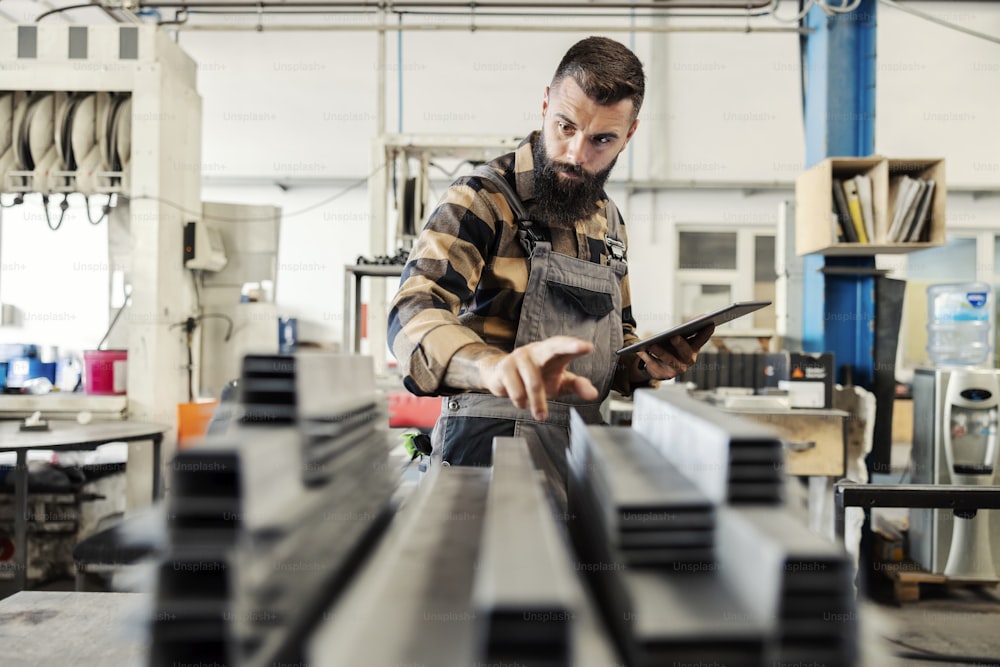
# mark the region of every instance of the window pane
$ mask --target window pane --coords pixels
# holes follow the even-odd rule
[[[773,283],[777,278],[775,270],[775,240],[774,236],[755,236],[755,257],[754,261],[755,283],[768,282]]]
[[[685,321],[702,314],[722,308],[729,304],[732,300],[732,287],[728,284],[709,284],[683,283],[681,290],[682,301],[681,306],[682,320]]]
[[[679,251],[678,264],[680,269],[718,270],[723,269],[737,269],[737,235],[734,231],[730,233],[714,232],[698,232],[680,231],[678,247]]]
[[[774,303],[776,299],[775,244],[775,236],[755,236],[755,248],[754,281],[753,300],[768,300]],[[756,328],[773,330],[776,326],[776,314],[774,306],[772,306],[758,311],[752,314],[752,326]]]
[[[907,278],[911,280],[922,280],[948,282],[953,281],[957,282],[976,281],[977,275],[976,239],[972,238],[951,238],[942,246],[912,253],[908,256],[907,269]]]

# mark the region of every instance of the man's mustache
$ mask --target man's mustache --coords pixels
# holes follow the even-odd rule
[[[550,163],[554,171],[569,173],[579,176],[583,176],[583,169],[581,165],[574,165],[555,161],[551,161]]]

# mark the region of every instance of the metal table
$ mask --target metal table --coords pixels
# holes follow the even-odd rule
[[[150,440],[153,445],[153,500],[159,499],[161,491],[160,458],[163,434],[170,427],[162,424],[135,422],[94,422],[84,425],[71,421],[49,420],[49,431],[20,431],[21,420],[0,422],[0,451],[16,451],[15,484],[15,590],[24,590],[27,574],[27,511],[28,479],[27,454],[28,450],[82,450],[93,449],[108,442]]]
[[[343,344],[342,351],[346,353],[350,352],[359,353],[362,327],[361,310],[361,284],[364,277],[375,277],[388,278],[401,276],[405,266],[400,264],[386,265],[370,264],[372,265],[345,265],[344,294],[344,315]]]
[[[864,484],[842,479],[835,486],[836,536],[843,538],[846,507],[877,508],[931,508],[961,510],[1000,510],[1000,487],[943,484]]]

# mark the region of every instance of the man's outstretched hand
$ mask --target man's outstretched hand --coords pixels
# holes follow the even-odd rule
[[[593,352],[593,343],[567,336],[557,336],[519,347],[509,353],[484,345],[475,344],[464,347],[452,358],[445,380],[453,388],[484,389],[497,396],[509,398],[517,408],[530,408],[534,419],[544,420],[548,417],[547,400],[569,394],[575,394],[586,400],[598,399],[599,392],[589,379],[570,372],[567,368],[573,359]]]
[[[519,347],[498,359],[493,369],[484,368],[485,387],[494,395],[509,397],[517,408],[530,408],[535,419],[544,420],[548,417],[547,400],[568,394],[575,394],[587,400],[595,400],[599,392],[589,379],[566,370],[572,359],[593,352],[593,345],[586,341],[566,336],[558,336]]]

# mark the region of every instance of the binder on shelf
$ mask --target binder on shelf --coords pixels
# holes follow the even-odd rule
[[[926,186],[922,192],[919,204],[914,218],[913,225],[908,234],[903,240],[909,242],[918,242],[927,226],[930,216],[930,205],[933,198],[933,194],[935,187],[935,182],[932,178],[925,181]]]
[[[874,242],[876,237],[874,229],[874,219],[872,185],[871,180],[867,175],[859,174],[853,178],[856,183],[861,209],[863,224],[869,242]]]
[[[899,241],[903,232],[903,225],[907,209],[911,205],[917,190],[918,183],[917,180],[905,174],[898,180],[896,200],[894,203],[894,213],[892,222],[890,226],[888,237],[890,241],[895,242]]]
[[[843,240],[849,242],[858,243],[859,240],[853,224],[848,206],[842,186],[838,181],[834,181],[831,189],[832,191],[834,203],[834,210],[839,228],[843,236]]]
[[[920,179],[914,179],[915,182],[912,188],[912,196],[905,206],[902,212],[903,217],[897,241],[901,242],[905,242],[909,235],[914,223],[916,214],[923,196],[927,188],[926,182]]]
[[[902,187],[906,187],[905,191],[901,190],[897,199],[894,215],[894,221],[899,220],[895,232],[890,238],[896,242],[902,242],[906,239],[923,192],[925,188],[923,181],[906,176]]]
[[[841,184],[844,192],[853,225],[860,243],[869,243],[862,215],[860,198],[858,192],[857,183],[852,179],[844,179]]]

